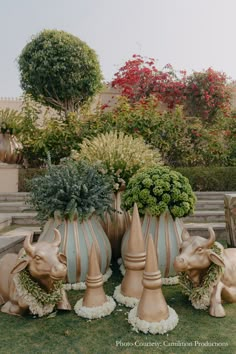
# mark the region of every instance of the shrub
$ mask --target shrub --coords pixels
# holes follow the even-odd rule
[[[144,169],[131,178],[123,195],[123,205],[124,209],[129,210],[133,207],[134,203],[137,203],[140,215],[147,213],[153,216],[158,216],[167,210],[170,212],[173,217],[183,217],[190,214],[194,211],[194,207],[196,199],[188,180],[188,179],[178,172],[173,171],[166,167],[154,167],[152,168]]]
[[[30,190],[30,182],[33,178],[38,177],[45,174],[47,171],[47,169],[45,168],[21,168],[20,170],[19,168],[19,173],[18,188],[19,192],[29,192]]]
[[[142,99],[146,99],[152,95],[162,102],[166,104],[168,108],[173,108],[178,104],[182,104],[184,101],[185,74],[180,78],[178,78],[175,72],[170,64],[168,64],[161,70],[157,69],[153,58],[149,58],[145,59],[139,55],[133,55],[132,59],[127,61],[124,66],[120,68],[112,82],[112,86],[120,89],[122,95],[128,98],[131,103],[135,103]]]
[[[20,55],[18,60],[20,75],[21,86],[24,92],[31,95],[37,101],[54,108],[66,112],[77,111],[79,106],[88,101],[101,87],[101,81],[102,77],[98,60],[96,54],[87,44],[76,37],[63,31],[51,30],[44,30],[37,35],[25,46]]]
[[[186,111],[188,115],[202,118],[205,123],[212,123],[215,119],[219,112],[229,113],[231,105],[231,90],[228,84],[226,75],[223,73],[215,71],[211,68],[210,68],[202,72],[195,72],[191,75],[187,77],[185,93],[186,95]]]
[[[52,164],[59,164],[60,160],[61,159],[69,156],[73,148],[76,147],[81,140],[79,135],[80,129],[80,122],[76,113],[69,113],[65,119],[54,113],[47,111],[42,115],[41,110],[41,106],[32,100],[30,96],[26,96],[23,102],[22,110],[20,115],[16,116],[14,122],[15,126],[14,130],[19,140],[23,146],[23,154],[26,162],[26,166],[31,167],[38,167],[45,166],[47,158],[47,154],[50,153]]]
[[[187,167],[181,168],[179,167],[175,169],[189,179],[189,183],[190,183],[194,191],[236,191],[236,167],[204,167],[200,166],[201,167]]]

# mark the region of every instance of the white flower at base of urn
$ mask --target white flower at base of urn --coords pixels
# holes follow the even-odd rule
[[[74,309],[77,315],[82,317],[85,318],[92,319],[96,319],[104,317],[111,314],[115,308],[116,304],[112,297],[106,296],[107,300],[102,306],[94,307],[87,307],[83,306],[83,298],[81,299],[75,304]]]
[[[116,287],[114,292],[113,297],[117,302],[122,304],[126,306],[127,307],[133,308],[134,307],[138,304],[139,300],[139,299],[131,297],[124,296],[121,292],[121,285],[120,285]]]
[[[179,277],[177,276],[173,276],[175,277],[163,278],[162,279],[162,285],[174,285],[179,284]],[[119,263],[121,264],[119,268],[121,273],[124,277],[126,270],[123,263]]]
[[[174,276],[172,277],[164,278],[160,279],[162,280],[162,285],[175,285],[179,284],[179,278],[178,276]]]
[[[68,283],[64,284],[64,289],[68,291],[69,290],[84,290],[88,287],[86,287],[86,283],[84,282],[77,282],[79,283],[74,283],[72,284]],[[105,274],[103,276],[103,282],[105,282],[111,277],[112,273],[112,271],[110,267]]]
[[[168,306],[169,313],[169,317],[165,320],[161,320],[160,322],[148,322],[144,320],[139,319],[137,316],[137,310],[138,306],[135,306],[129,313],[128,318],[128,322],[133,326],[133,330],[137,332],[137,333],[140,331],[146,334],[148,333],[155,334],[164,334],[172,330],[176,327],[177,324],[179,319],[177,314],[174,309]]]

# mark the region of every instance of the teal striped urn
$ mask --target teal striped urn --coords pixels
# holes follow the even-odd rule
[[[181,242],[181,236],[184,225],[181,219],[177,218],[174,220],[170,213],[167,211],[158,216],[151,216],[146,214],[142,222],[142,231],[146,247],[147,246],[148,236],[151,233],[157,252],[159,268],[161,272],[163,278],[171,277],[176,275],[173,265],[175,258],[179,253],[179,249]],[[129,231],[128,229],[123,238],[122,245],[122,257],[124,261],[125,252],[129,235]]]
[[[93,242],[95,245],[102,274],[105,274],[109,268],[111,257],[111,248],[109,240],[104,231],[96,216],[94,215],[88,219],[81,222],[77,219],[73,221],[63,221],[60,225],[55,221],[51,221],[51,225],[44,225],[48,229],[44,236],[42,235],[39,240],[53,240],[53,229],[56,223],[62,239],[60,247],[60,251],[67,256],[67,275],[66,282],[70,284],[85,282],[88,270],[89,256],[91,246]]]

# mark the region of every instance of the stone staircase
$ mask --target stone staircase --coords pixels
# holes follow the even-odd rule
[[[0,193],[0,258],[5,253],[11,251],[16,251],[21,244],[27,234],[39,235],[40,231],[39,224],[36,218],[36,212],[30,209],[26,202],[28,193]],[[215,231],[218,240],[226,240],[227,233],[225,224],[224,203],[224,194],[227,192],[196,192],[197,202],[194,214],[184,218],[184,222],[191,235],[195,235],[208,236],[208,231],[207,230],[208,226],[212,226]]]
[[[33,235],[35,241],[40,232],[39,222],[36,219],[36,212],[30,209],[26,202],[28,193],[1,193],[0,196],[0,258],[5,254],[11,252],[18,252],[22,246],[23,241],[28,234]]]
[[[207,227],[212,226],[216,234],[217,240],[226,240],[227,232],[225,222],[224,199],[224,195],[228,193],[236,193],[236,192],[196,192],[197,201],[194,214],[184,218],[184,222],[189,232],[193,235],[208,236]]]

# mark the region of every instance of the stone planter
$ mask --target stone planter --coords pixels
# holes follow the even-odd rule
[[[225,213],[225,217],[227,233],[227,245],[230,247],[236,247],[236,194],[225,194],[224,197]]]
[[[146,214],[142,222],[142,231],[146,247],[149,234],[151,234],[153,238],[154,244],[157,251],[158,261],[159,268],[163,277],[166,278],[176,276],[176,273],[174,269],[173,264],[175,258],[179,253],[179,248],[182,241],[181,236],[184,226],[182,220],[178,218],[174,220],[169,212],[165,212],[158,217],[153,217]],[[122,257],[124,260],[124,256],[129,235],[129,229],[125,234],[123,238],[122,245]]]

